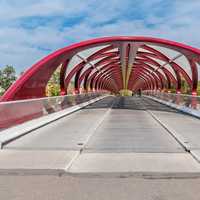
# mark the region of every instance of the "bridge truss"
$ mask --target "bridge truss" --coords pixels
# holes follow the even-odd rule
[[[200,62],[200,50],[183,44],[172,41],[162,39],[146,37],[119,36],[107,37],[89,40],[74,44],[55,51],[32,66],[10,87],[4,95],[1,100],[6,101],[23,99],[44,97],[47,84],[52,75],[59,66],[60,68],[60,81],[61,95],[67,94],[68,88],[71,81],[74,80],[74,89],[75,93],[105,90],[110,91],[117,94],[121,91],[137,91],[138,89],[147,90],[169,90],[174,87],[179,94],[181,91],[181,82],[184,78],[190,88],[191,94],[196,95],[198,82],[198,69]]]

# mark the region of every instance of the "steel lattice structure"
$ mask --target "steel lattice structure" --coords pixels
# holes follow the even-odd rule
[[[122,90],[126,90],[137,91],[138,89],[147,90],[158,90],[169,89],[174,86],[177,92],[181,92],[181,80],[184,79],[190,87],[192,94],[196,94],[198,82],[198,66],[200,62],[200,50],[184,44],[162,39],[146,37],[120,36],[114,37],[106,37],[89,40],[74,44],[58,50],[39,61],[30,68],[9,88],[2,98],[3,101],[16,100],[22,99],[44,97],[46,86],[50,78],[56,69],[60,66],[60,80],[61,94],[67,94],[67,89],[71,80],[74,80],[76,93],[80,93],[80,88],[84,88],[84,92],[100,90],[107,90],[117,94]]]

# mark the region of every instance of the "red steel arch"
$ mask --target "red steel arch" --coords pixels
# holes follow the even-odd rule
[[[60,76],[60,80],[61,94],[67,94],[67,89],[70,81],[75,80],[75,90],[79,94],[81,86],[86,93],[90,90],[107,90],[118,93],[122,90],[152,89],[169,89],[173,86],[176,87],[177,91],[181,91],[181,79],[185,79],[185,80],[191,88],[191,93],[196,94],[198,79],[198,71],[197,67],[200,62],[200,49],[195,48],[184,44],[159,38],[145,37],[140,36],[136,37],[132,36],[116,36],[112,37],[106,37],[89,40],[74,44],[58,50],[39,61],[30,68],[8,89],[1,99],[1,101],[6,101],[23,99],[44,97],[46,86],[50,78],[56,69],[61,65]],[[175,61],[181,57],[186,58],[190,66],[182,66]],[[163,49],[168,49],[177,53],[174,57],[169,57]],[[82,60],[78,63],[71,66],[70,62],[74,59],[75,56]],[[80,56],[83,52],[87,52],[87,56]],[[187,73],[188,67],[191,72],[191,76]]]

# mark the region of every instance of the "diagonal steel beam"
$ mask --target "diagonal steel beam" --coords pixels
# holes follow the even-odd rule
[[[125,82],[126,78],[126,54],[127,44],[126,42],[122,42],[120,45],[119,49],[120,53],[120,60],[122,75],[123,83],[123,87],[125,90],[126,80]]]
[[[133,64],[135,61],[136,55],[137,57],[137,52],[139,48],[139,47],[141,44],[134,42],[136,43],[131,43],[130,46],[128,54],[128,64],[127,68],[126,77],[125,87],[126,89],[128,88],[128,84],[131,72],[132,72],[133,68]]]

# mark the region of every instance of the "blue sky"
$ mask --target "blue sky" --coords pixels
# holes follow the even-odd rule
[[[16,68],[18,72],[22,71],[33,64],[44,56],[57,49],[79,41],[96,37],[119,35],[139,35],[150,36],[169,39],[189,44],[200,48],[200,0],[107,0],[105,1],[99,0],[12,0],[0,0],[0,68],[7,64],[12,65]]]

